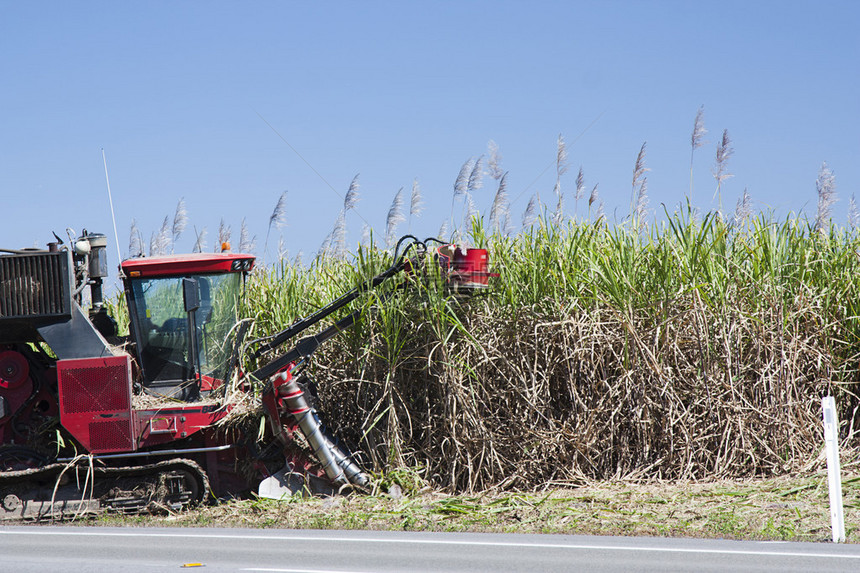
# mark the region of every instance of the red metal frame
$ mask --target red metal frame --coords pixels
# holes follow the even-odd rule
[[[128,355],[110,357],[63,360],[57,362],[57,374],[60,391],[60,412],[62,425],[89,452],[97,454],[107,453],[132,452],[183,439],[215,424],[230,412],[232,405],[192,404],[133,410],[131,398],[131,361]]]
[[[136,440],[139,449],[144,449],[186,438],[204,429],[209,428],[228,415],[233,407],[232,403],[222,406],[212,404],[204,405],[190,403],[189,405],[173,406],[157,409],[153,408],[133,411],[133,416]]]
[[[129,259],[122,262],[122,270],[128,276],[136,278],[179,276],[197,274],[239,272],[250,271],[254,265],[255,257],[249,254],[231,253],[198,253],[194,254],[172,255],[158,257]]]

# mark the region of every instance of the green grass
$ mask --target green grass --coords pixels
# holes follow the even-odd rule
[[[689,537],[800,541],[829,541],[831,536],[826,479],[822,474],[805,478],[777,478],[726,482],[641,484],[611,481],[591,483],[575,489],[554,489],[542,492],[510,492],[490,491],[477,495],[448,495],[427,491],[405,496],[392,496],[387,494],[342,496],[331,498],[295,498],[280,502],[269,500],[232,500],[173,515],[132,518],[135,525],[161,526],[340,529],[618,535],[680,536]],[[860,509],[850,503],[846,505],[847,542],[860,543],[860,531],[854,525],[860,517]],[[129,517],[103,516],[94,522],[98,525],[129,525]],[[855,479],[845,487],[846,501],[860,497],[860,491]]]

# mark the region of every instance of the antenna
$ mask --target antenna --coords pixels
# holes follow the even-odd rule
[[[118,256],[118,266],[120,270],[119,273],[122,275],[121,265],[122,257],[119,245],[118,235],[111,192],[104,148],[101,149],[104,163],[106,181],[112,219],[115,236],[115,240]]]

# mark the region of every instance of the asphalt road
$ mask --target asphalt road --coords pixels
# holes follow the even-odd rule
[[[21,573],[70,572],[155,572],[166,571],[304,573],[439,572],[475,572],[660,571],[860,571],[860,546],[806,543],[748,542],[708,540],[539,535],[459,534],[352,531],[317,531],[163,528],[112,528],[65,526],[0,526],[0,571]]]

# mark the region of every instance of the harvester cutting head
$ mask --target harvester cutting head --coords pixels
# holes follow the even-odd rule
[[[421,241],[412,236],[408,235],[400,239],[395,250],[395,264],[393,268],[403,268],[408,275],[413,277],[420,276],[427,280],[428,274],[428,244],[434,243],[438,245],[432,252],[432,260],[438,274],[445,289],[455,294],[469,296],[486,291],[490,285],[489,279],[499,277],[498,273],[490,272],[487,249],[461,247],[452,243],[446,243],[432,237]],[[401,245],[410,239],[400,256],[399,254]]]
[[[498,273],[489,272],[488,254],[486,249],[474,248],[468,248],[464,250],[452,244],[445,244],[436,249],[437,259],[445,277],[447,286],[456,293],[471,294],[486,290],[489,286],[489,279],[499,277]]]

